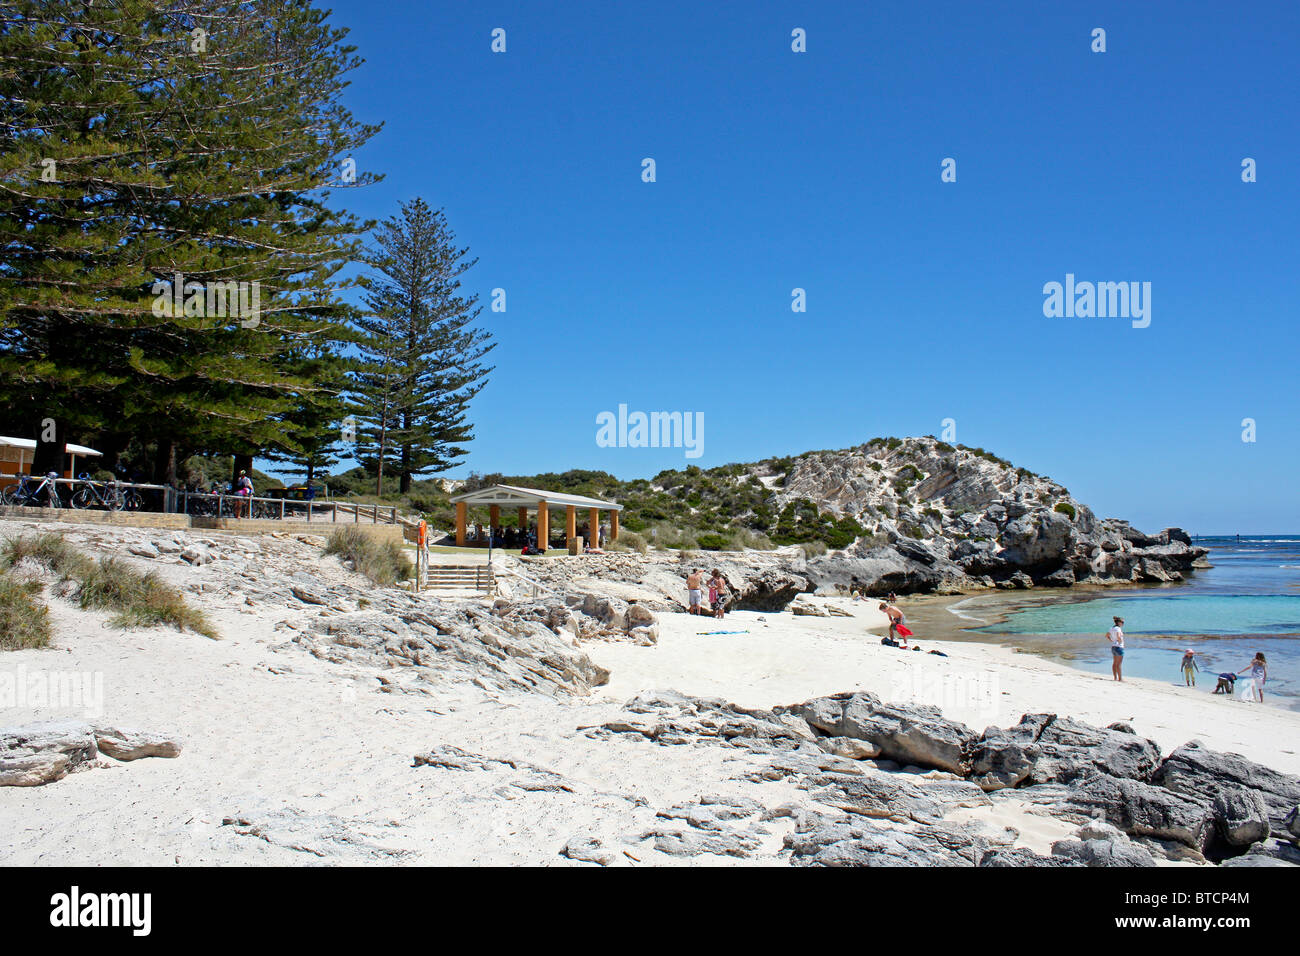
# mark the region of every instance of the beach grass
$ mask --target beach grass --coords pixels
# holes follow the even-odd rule
[[[7,575],[0,574],[0,650],[22,650],[48,647],[52,635],[48,608],[37,599],[41,589],[39,582],[21,582]]]
[[[63,579],[80,580],[90,571],[94,564],[92,560],[68,544],[62,536],[51,532],[9,538],[0,544],[0,569],[9,569],[28,559],[59,575]]]
[[[103,609],[113,612],[112,624],[129,628],[169,625],[183,631],[187,629],[216,640],[218,634],[203,612],[189,604],[181,593],[163,581],[153,572],[142,573],[120,559],[106,558],[93,565],[81,580],[75,596],[82,609]]]
[[[380,586],[392,586],[411,577],[414,569],[401,544],[391,541],[379,542],[358,529],[345,527],[333,531],[327,541],[324,552],[352,562],[355,570]]]
[[[81,608],[109,610],[113,613],[110,623],[125,629],[169,625],[181,630],[189,630],[214,639],[219,635],[203,612],[189,604],[181,592],[166,583],[153,572],[142,572],[120,559],[107,558],[97,561],[74,548],[60,535],[50,532],[9,538],[0,544],[0,570],[11,569],[26,561],[40,565],[77,586],[72,595]],[[11,594],[15,614],[30,617],[34,613],[23,609],[20,598]],[[27,596],[33,604],[39,587]],[[38,604],[40,612],[47,616],[49,610]]]

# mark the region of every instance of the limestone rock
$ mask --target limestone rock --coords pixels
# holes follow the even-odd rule
[[[212,561],[212,557],[211,553],[207,547],[202,545],[191,545],[184,548],[180,553],[180,557],[188,563],[195,566],[199,566],[207,564]]]
[[[1146,850],[1129,842],[1124,842],[1093,839],[1085,841],[1071,840],[1058,841],[1052,845],[1052,856],[1063,858],[1078,865],[1093,867],[1153,867],[1156,863],[1154,857]]]
[[[1098,816],[1131,836],[1146,836],[1175,841],[1198,850],[1206,846],[1213,832],[1214,819],[1209,807],[1203,803],[1158,786],[1131,779],[1114,777],[1104,773],[1096,772],[1071,784],[1067,806],[1087,816]]]
[[[1149,779],[1159,763],[1160,749],[1154,742],[1123,731],[1098,728],[1070,718],[1049,714],[1023,715],[1019,724],[1011,728],[989,728],[972,748],[970,766],[972,777],[987,789],[1055,782],[1067,782],[1095,770],[1112,776],[1141,780]]]
[[[119,761],[130,761],[145,757],[175,758],[179,756],[183,748],[182,743],[172,735],[104,725],[94,725],[93,730],[94,737],[100,752]]]
[[[7,729],[0,732],[0,786],[35,786],[57,781],[82,765],[93,764],[98,754],[95,739],[88,724],[75,721],[53,721]]]
[[[1233,847],[1243,847],[1268,838],[1270,831],[1270,822],[1267,804],[1254,792],[1240,787],[1226,787],[1215,794],[1211,807],[1219,834],[1227,844]]]
[[[966,725],[945,719],[939,709],[928,705],[886,704],[870,693],[853,693],[816,699],[777,710],[795,714],[826,736],[864,740],[878,748],[881,755],[900,762],[941,769],[964,775],[968,768],[965,752],[977,737]]]
[[[1280,836],[1289,835],[1287,817],[1300,801],[1300,781],[1251,761],[1237,754],[1215,752],[1191,742],[1174,750],[1153,775],[1153,781],[1173,791],[1212,805],[1219,794],[1226,789],[1245,789],[1254,793],[1267,809],[1272,831]]]

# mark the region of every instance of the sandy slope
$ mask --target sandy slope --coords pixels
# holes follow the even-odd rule
[[[1025,711],[1052,710],[1102,724],[1123,718],[1168,749],[1196,737],[1212,747],[1236,751],[1293,774],[1299,773],[1300,713],[1215,698],[1152,682],[1134,681],[1122,686],[991,645],[947,645],[948,658],[884,648],[865,628],[881,624],[876,611],[841,600],[861,618],[819,618],[740,612],[721,621],[665,614],[659,646],[588,644],[590,656],[614,671],[610,685],[586,700],[558,701],[534,695],[497,695],[471,685],[431,686],[423,692],[385,692],[379,679],[393,672],[323,662],[286,640],[285,619],[314,610],[263,612],[213,597],[221,641],[161,629],[129,632],[105,626],[103,618],[55,602],[56,649],[4,654],[0,670],[84,671],[103,675],[105,719],[146,729],[176,730],[187,743],[180,758],[103,764],[42,788],[0,788],[0,862],[10,865],[441,863],[570,863],[559,852],[572,836],[597,834],[625,845],[656,821],[656,810],[706,793],[744,792],[770,805],[799,796],[784,782],[742,785],[731,778],[743,755],[722,747],[664,747],[631,738],[593,739],[578,731],[619,714],[621,703],[641,690],[667,688],[754,705],[790,703],[823,693],[864,688],[887,697],[928,700],[975,727],[1015,721]],[[515,763],[456,769],[413,767],[413,756],[440,744]],[[0,709],[0,727],[78,713],[30,704]],[[668,857],[647,846],[626,863],[773,863],[772,853],[753,860]],[[1043,848],[1070,828],[1028,820],[1024,842]],[[775,821],[768,849],[774,853],[791,823]],[[745,635],[701,636],[696,631],[748,629]],[[321,558],[321,574],[339,574],[337,562]]]

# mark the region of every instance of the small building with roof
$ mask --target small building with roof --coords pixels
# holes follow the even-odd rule
[[[35,455],[37,444],[34,439],[0,436],[0,475],[16,476],[28,473]],[[102,457],[102,453],[92,448],[72,443],[65,443],[64,449],[65,455],[61,477],[72,478],[77,476],[77,458],[95,458]]]
[[[466,546],[469,509],[487,507],[490,533],[495,535],[501,526],[501,508],[516,509],[519,529],[527,529],[529,512],[536,514],[536,535],[539,546],[549,542],[551,510],[564,509],[566,542],[572,551],[576,543],[578,512],[586,512],[589,544],[597,545],[602,511],[608,513],[610,530],[608,537],[609,542],[617,540],[619,533],[619,516],[624,507],[619,503],[578,495],[498,484],[452,497],[451,501],[455,506],[455,532],[457,545]]]

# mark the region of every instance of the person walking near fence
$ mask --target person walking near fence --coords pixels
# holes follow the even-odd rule
[[[246,503],[248,508],[248,516],[251,517],[251,498],[254,494],[253,484],[246,471],[241,470],[236,482],[235,495],[250,499],[248,502],[236,501],[236,518],[245,517],[244,510]]]

